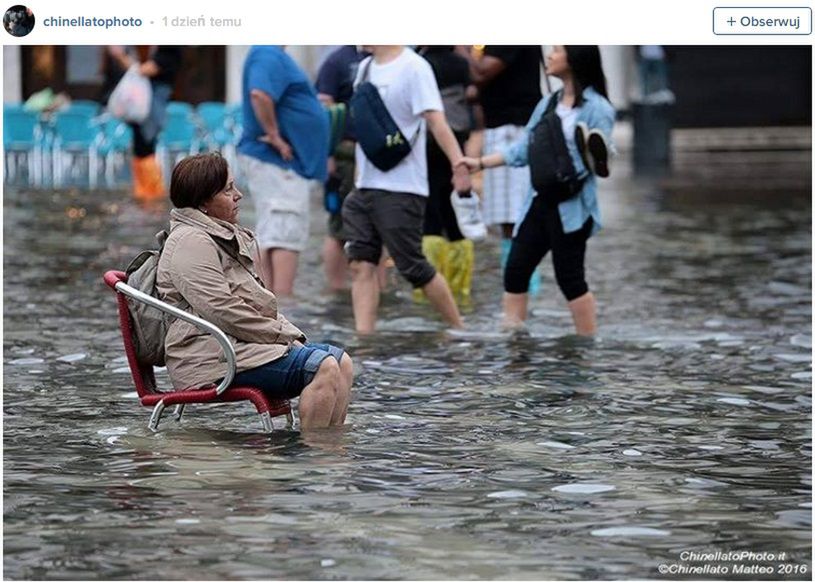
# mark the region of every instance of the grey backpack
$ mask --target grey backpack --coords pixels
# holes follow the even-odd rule
[[[137,361],[142,364],[157,366],[163,366],[165,362],[165,350],[164,343],[172,317],[155,308],[128,298],[128,303],[131,320],[132,333]],[[147,250],[143,251],[133,259],[126,269],[128,285],[158,299],[156,280],[158,262],[168,234],[165,230],[154,235],[159,245],[159,250]]]

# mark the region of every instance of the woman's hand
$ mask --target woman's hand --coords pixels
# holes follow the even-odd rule
[[[160,68],[155,61],[149,60],[139,65],[139,71],[142,76],[150,78],[155,76],[160,73]]]

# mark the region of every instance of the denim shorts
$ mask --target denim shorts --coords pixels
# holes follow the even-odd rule
[[[284,357],[251,369],[237,373],[232,385],[251,386],[260,388],[272,399],[286,400],[298,397],[306,386],[312,381],[324,359],[333,356],[339,363],[344,353],[343,349],[329,344],[307,343],[303,347],[292,345],[289,351]]]

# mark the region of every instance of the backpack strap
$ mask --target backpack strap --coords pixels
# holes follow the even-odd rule
[[[551,94],[549,100],[545,109],[543,113],[543,116],[547,115],[555,111],[558,104],[563,91],[559,90]]]

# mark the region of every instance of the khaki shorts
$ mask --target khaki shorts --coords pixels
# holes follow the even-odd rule
[[[277,248],[300,252],[306,248],[309,232],[309,214],[310,196],[314,190],[321,188],[320,183],[302,177],[294,171],[282,168],[272,163],[263,162],[248,156],[240,156],[240,160],[247,183],[249,195],[255,207],[257,224],[255,230],[256,239],[261,249]]]

